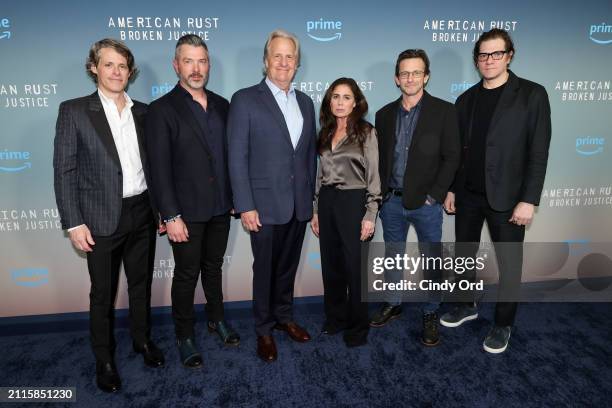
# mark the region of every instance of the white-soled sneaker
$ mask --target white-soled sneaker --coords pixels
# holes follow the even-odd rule
[[[465,322],[476,319],[478,316],[478,310],[475,304],[471,305],[473,306],[463,305],[454,307],[451,311],[444,314],[440,319],[440,324],[446,327],[457,327],[461,325]]]
[[[509,340],[511,333],[511,326],[493,326],[487,335],[483,343],[483,347],[485,351],[496,354],[501,353],[505,351],[508,345]]]

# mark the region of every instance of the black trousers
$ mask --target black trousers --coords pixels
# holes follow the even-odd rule
[[[205,296],[207,301],[205,308],[208,320],[217,322],[224,319],[222,284],[222,272],[223,258],[226,250],[230,226],[230,218],[228,214],[212,217],[208,222],[186,222],[190,241],[179,243],[171,242],[175,263],[171,292],[172,304],[172,312],[175,325],[175,331],[177,338],[183,339],[194,336],[194,330],[195,318],[193,309],[195,289],[200,275]]]
[[[525,227],[508,222],[512,215],[513,209],[505,211],[496,211],[491,208],[485,195],[463,190],[456,193],[456,201],[455,231],[457,244],[457,251],[459,256],[473,257],[477,254],[483,224],[486,219],[487,224],[495,250],[499,272],[499,296],[506,300],[515,297],[519,292],[522,273],[523,251],[523,245],[507,243],[523,243],[525,234]],[[508,326],[513,325],[517,307],[517,301],[501,301],[496,303],[495,316],[495,325]],[[475,280],[475,270],[465,273],[462,279]]]
[[[333,329],[345,329],[344,336],[345,340],[359,340],[367,337],[369,329],[368,308],[367,303],[361,300],[361,222],[365,213],[366,193],[365,189],[351,190],[342,190],[331,187],[323,186],[319,194],[318,208],[321,262],[324,290],[324,303],[326,318],[326,327]]]
[[[145,343],[150,337],[150,307],[151,287],[155,254],[156,226],[147,191],[137,196],[123,199],[120,219],[117,230],[110,236],[93,236],[95,244],[92,252],[87,253],[87,262],[91,282],[90,297],[90,332],[93,351],[96,359],[102,362],[111,362],[115,350],[114,327],[114,310],[121,263],[123,263],[128,285],[130,329],[132,339],[138,343]]]
[[[293,321],[292,309],[295,277],[300,257],[307,221],[298,221],[294,216],[288,223],[279,225],[264,225],[256,232],[250,232],[251,245],[254,259],[253,266],[253,302],[255,326],[257,336],[269,335],[275,323],[284,324]]]

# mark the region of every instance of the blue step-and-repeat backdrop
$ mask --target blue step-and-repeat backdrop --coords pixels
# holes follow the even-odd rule
[[[197,33],[209,44],[212,66],[208,88],[230,99],[234,91],[261,81],[263,45],[268,33],[279,27],[295,33],[302,42],[302,62],[293,84],[312,98],[317,109],[328,84],[341,75],[355,78],[370,104],[370,121],[377,109],[400,95],[393,81],[395,57],[406,48],[424,48],[431,58],[431,75],[428,92],[451,102],[479,79],[470,55],[478,34],[496,26],[510,31],[517,49],[512,69],[518,75],[545,85],[552,107],[553,132],[548,170],[540,207],[527,234],[527,242],[609,243],[612,229],[612,163],[609,144],[612,140],[612,3],[608,0],[581,2],[537,1],[442,1],[428,2],[408,0],[368,1],[182,1],[27,1],[5,0],[0,8],[0,317],[87,311],[89,280],[84,257],[73,250],[60,225],[53,192],[52,154],[55,123],[60,101],[92,93],[94,86],[83,69],[90,44],[106,36],[124,40],[134,53],[141,74],[128,90],[132,97],[148,103],[170,90],[177,80],[171,64],[176,40],[185,33]],[[252,259],[248,237],[237,220],[233,222],[224,267],[224,291],[226,300],[251,299]],[[296,283],[295,296],[319,295],[322,291],[317,239],[308,231]],[[173,258],[166,238],[158,240],[153,286],[153,305],[169,305]],[[571,276],[584,253],[571,256],[559,273]],[[445,217],[444,240],[454,240],[452,217]],[[127,297],[122,289],[117,307],[126,307]],[[526,255],[526,267],[538,261]],[[379,226],[375,241],[383,238]],[[196,301],[203,301],[203,293],[198,293]]]

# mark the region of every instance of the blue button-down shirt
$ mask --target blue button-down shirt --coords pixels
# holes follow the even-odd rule
[[[396,142],[394,152],[393,169],[389,183],[390,188],[397,189],[403,189],[404,185],[404,176],[407,163],[409,159],[409,150],[414,131],[419,118],[422,102],[422,97],[417,104],[409,111],[405,110],[400,99],[398,112],[396,120]]]
[[[270,79],[266,77],[265,81],[272,93],[284,117],[290,136],[292,144],[295,150],[301,135],[303,124],[303,118],[298,104],[294,87],[291,87],[287,93],[274,84]]]

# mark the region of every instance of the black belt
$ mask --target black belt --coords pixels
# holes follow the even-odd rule
[[[122,199],[122,202],[126,204],[131,204],[148,198],[148,190],[145,190],[145,191],[137,195],[126,197]]]
[[[403,193],[401,189],[397,189],[389,188],[388,192],[395,196],[402,196]]]

